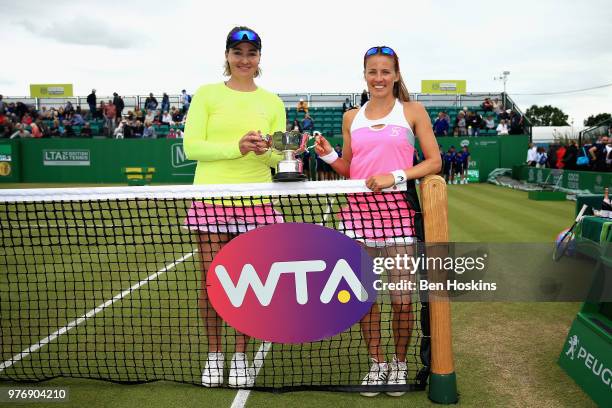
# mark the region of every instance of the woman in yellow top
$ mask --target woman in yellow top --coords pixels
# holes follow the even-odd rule
[[[230,77],[227,81],[200,87],[193,96],[187,119],[184,138],[184,148],[187,158],[197,161],[194,184],[224,184],[266,182],[271,182],[271,167],[275,167],[281,157],[272,153],[262,135],[286,130],[285,108],[279,97],[258,87],[253,79],[260,76],[261,40],[257,33],[246,27],[236,27],[229,32],[226,40],[225,63],[225,75]],[[198,231],[202,271],[202,281],[199,300],[200,312],[206,328],[209,354],[202,376],[202,385],[212,387],[223,385],[224,354],[222,348],[222,320],[211,306],[206,289],[206,273],[216,253],[237,234],[245,232],[258,226],[282,221],[282,217],[274,211],[270,204],[226,207],[204,202],[194,202],[188,213],[186,222],[189,227]],[[254,385],[254,372],[245,354],[248,337],[237,332],[235,343],[235,353],[231,361],[228,382],[230,387],[249,387]]]

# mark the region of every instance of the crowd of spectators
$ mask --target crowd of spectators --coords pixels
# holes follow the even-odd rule
[[[12,138],[81,137],[104,136],[111,138],[135,138],[182,137],[182,131],[192,97],[183,90],[180,99],[181,109],[170,105],[169,95],[164,92],[160,107],[152,92],[146,99],[142,110],[137,106],[132,110],[125,111],[124,99],[114,91],[112,100],[98,102],[95,89],[85,98],[90,109],[84,110],[68,101],[62,106],[48,108],[44,105],[40,110],[20,102],[5,103],[0,94],[0,138]]]
[[[612,171],[612,135],[608,136],[602,136],[592,142],[587,143],[580,147],[575,139],[565,143],[560,143],[550,144],[547,149],[542,146],[538,146],[532,143],[529,145],[526,162],[528,166],[541,168],[564,169],[569,170],[605,172]]]
[[[470,110],[466,107],[459,111],[451,125],[451,119],[447,111],[440,111],[437,117],[433,123],[433,131],[436,136],[479,136],[485,129],[487,134],[494,133],[498,135],[511,135],[524,133],[524,119],[519,113],[510,109],[504,110],[501,102],[496,97],[494,101],[487,97],[479,107],[484,114],[482,116],[477,110]]]

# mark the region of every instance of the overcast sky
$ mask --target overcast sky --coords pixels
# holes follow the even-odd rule
[[[468,92],[502,91],[502,82],[492,79],[505,70],[509,70],[508,91],[524,112],[531,104],[551,104],[562,108],[579,125],[588,115],[612,111],[612,87],[577,93],[549,96],[518,95],[576,90],[612,83],[612,2],[605,0],[426,1],[337,1],[331,0],[283,1],[153,1],[64,1],[0,0],[0,32],[2,55],[0,66],[0,95],[29,96],[29,83],[73,83],[75,95],[86,95],[94,87],[100,95],[108,95],[115,91],[125,95],[165,92],[176,95],[185,87],[191,94],[200,84],[221,81],[226,33],[235,25],[247,25],[259,32],[263,42],[260,86],[277,93],[316,92],[360,92],[364,87],[361,62],[364,51],[374,45],[389,45],[398,52],[403,75],[410,91],[420,91],[421,79],[466,79]]]

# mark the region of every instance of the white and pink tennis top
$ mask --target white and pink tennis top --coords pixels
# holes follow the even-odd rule
[[[352,157],[350,168],[350,179],[366,179],[371,176],[389,173],[395,170],[413,167],[415,136],[405,117],[402,102],[397,99],[394,106],[388,115],[380,119],[372,120],[365,117],[365,109],[369,101],[360,108],[353,121],[350,128]],[[380,128],[373,128],[378,125],[384,125]]]
[[[372,120],[365,117],[366,102],[357,113],[350,127],[352,157],[350,167],[350,179],[366,179],[372,176],[386,174],[398,169],[406,169],[413,166],[415,136],[404,115],[403,104],[397,99],[394,106],[388,115],[380,119]],[[383,246],[412,243],[415,235],[414,221],[415,211],[411,208],[403,194],[395,193],[355,195],[348,195],[346,205],[342,207],[340,217],[342,222],[340,227],[345,234],[364,242],[369,246]],[[374,128],[380,125],[384,125],[379,128]]]

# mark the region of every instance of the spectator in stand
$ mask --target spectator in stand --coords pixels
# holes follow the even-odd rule
[[[144,119],[144,123],[149,122],[153,123],[155,120],[156,115],[156,111],[154,110],[147,110],[147,112]]]
[[[60,123],[58,119],[54,119],[53,122],[52,126],[50,128],[50,136],[54,138],[61,137],[64,135],[65,131],[63,127]]]
[[[308,104],[304,99],[305,98],[300,98],[300,99],[297,105],[297,112],[301,112],[302,111],[306,113],[309,111]]]
[[[158,110],[154,116],[153,123],[154,126],[160,126],[162,123],[163,116],[163,112],[160,110]]]
[[[497,135],[507,135],[509,134],[509,130],[505,119],[501,119],[496,129],[497,133]]]
[[[0,115],[4,115],[6,112],[6,104],[3,100],[3,96],[1,94],[0,96]]]
[[[21,123],[25,125],[30,125],[33,121],[33,119],[29,112],[27,113],[25,113],[22,118]]]
[[[67,101],[65,106],[64,109],[65,114],[70,114],[74,113],[75,110],[71,102],[72,101]]]
[[[502,102],[498,99],[500,98],[495,98],[493,102],[493,110],[496,115],[498,115],[502,113],[503,111],[503,107]]]
[[[505,120],[507,125],[509,125],[510,117],[511,110],[509,109],[505,111],[501,111],[498,115],[498,119],[503,120]]]
[[[98,106],[97,113],[97,117],[103,120],[104,120],[105,117],[104,114],[106,108],[106,104],[104,101],[100,101],[99,108]]]
[[[537,148],[536,157],[536,168],[545,168],[548,160],[548,156],[545,149],[543,147],[539,147]]]
[[[567,147],[565,154],[563,158],[564,168],[568,170],[577,170],[577,160],[579,153],[578,145],[576,141],[572,140]]]
[[[132,127],[133,131],[133,136],[136,138],[142,138],[144,133],[144,127],[141,121],[140,120],[136,120],[135,125]]]
[[[126,127],[126,122],[125,120],[121,120],[118,125],[114,131],[114,138],[117,139],[123,139],[124,137],[124,130]]]
[[[13,112],[16,116],[18,118],[18,122],[22,122],[21,121],[24,115],[28,112],[28,108],[25,104],[21,102],[17,102],[14,108]]]
[[[170,108],[170,103],[168,94],[164,92],[162,98],[161,107],[161,111],[164,112],[169,112]]]
[[[297,118],[292,122],[291,129],[291,130],[296,131],[302,132],[302,131],[301,125],[298,119]]]
[[[493,115],[494,114],[489,113],[484,120],[484,124],[487,131],[494,130],[495,130],[496,126],[495,125],[495,121]]]
[[[138,120],[142,122],[144,121],[144,117],[145,115],[143,111],[137,106],[136,105],[134,112],[134,116],[135,120]]]
[[[349,98],[347,97],[343,103],[343,112],[345,112],[351,109],[353,109],[353,105]]]
[[[38,117],[35,122],[42,133],[42,137],[44,138],[48,138],[50,135],[50,130],[43,120],[42,117]]]
[[[529,145],[527,155],[526,164],[531,167],[535,167],[535,166],[537,162],[536,158],[537,152],[537,146],[533,143],[529,143]]]
[[[154,139],[157,137],[155,129],[151,121],[145,121],[144,127],[143,138],[149,138]]]
[[[119,96],[117,92],[113,92],[113,105],[115,106],[116,110],[116,123],[120,122],[122,118],[122,113],[125,106],[123,99]]]
[[[87,96],[87,102],[89,106],[90,114],[92,119],[94,119],[98,117],[96,108],[97,106],[96,89],[92,89],[91,93]]]
[[[188,94],[184,88],[181,92],[180,100],[179,103],[182,103],[182,111],[184,115],[188,112],[192,98],[191,95]],[[177,122],[176,119],[175,122]]]
[[[174,107],[171,108],[171,114],[172,120],[175,124],[181,122],[183,118],[183,116],[182,112]]]
[[[146,98],[145,103],[145,109],[147,112],[154,111],[157,109],[158,103],[157,99],[152,95],[154,94],[150,92],[149,97]]]
[[[314,127],[314,121],[308,113],[306,113],[304,118],[302,121],[301,127],[302,131],[306,131],[310,132],[313,131]]]
[[[467,122],[466,120],[464,111],[460,111],[457,116],[455,120],[454,129],[454,135],[457,136],[462,136],[467,135]]]
[[[435,136],[439,137],[440,136],[446,136],[448,133],[449,128],[449,124],[445,116],[445,113],[441,111],[441,112],[438,113],[438,116],[435,121],[433,125],[433,129]]]
[[[563,169],[565,165],[563,159],[565,155],[566,151],[566,147],[564,145],[560,145],[558,149],[556,151],[556,168],[559,169]]]
[[[494,105],[490,98],[487,97],[483,102],[481,105],[482,109],[486,112],[492,112],[494,108]]]
[[[161,121],[162,124],[169,125],[174,125],[174,123],[172,117],[168,111],[165,111],[162,116]]]
[[[471,136],[478,136],[483,122],[481,115],[475,112],[470,111],[468,114],[466,122],[467,122],[468,128],[468,135]]]
[[[368,93],[366,89],[364,89],[361,95],[360,106],[364,106],[367,101],[368,103],[369,98]]]
[[[591,159],[591,170],[595,171],[600,172],[606,171],[606,167],[607,151],[606,147],[608,143],[609,139],[607,136],[603,136],[602,138],[598,139],[594,145],[587,150]]]
[[[523,134],[523,119],[521,115],[516,112],[512,111],[511,110],[510,117],[510,129],[509,134],[514,135],[518,135]]]
[[[71,124],[74,126],[83,126],[85,123],[85,121],[80,113],[75,113],[72,118],[71,120]]]
[[[123,129],[123,133],[124,139],[130,138],[134,138],[134,121],[126,120],[126,122]]]
[[[112,138],[114,134],[115,127],[116,121],[115,123],[116,117],[116,108],[110,99],[106,105],[105,104],[104,111],[105,125],[106,131],[105,136]]]
[[[81,127],[80,137],[91,138],[92,136],[92,131],[89,122],[85,122],[82,128]]]
[[[36,122],[34,122],[30,125],[31,129],[31,134],[33,138],[41,138],[43,137],[43,133],[39,126]]]
[[[19,123],[16,128],[18,129],[10,136],[10,139],[23,138],[28,138],[33,137],[31,133],[25,129],[25,125]]]

